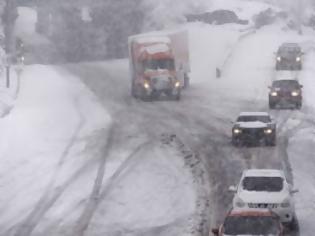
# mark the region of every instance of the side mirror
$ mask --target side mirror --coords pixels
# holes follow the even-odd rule
[[[228,189],[229,191],[234,193],[237,192],[237,187],[235,186],[230,186]]]
[[[303,88],[303,85],[300,85],[300,88]]]
[[[215,228],[211,230],[214,235],[217,236],[219,235],[219,229],[217,228]]]
[[[293,189],[289,191],[291,192],[289,193],[294,194],[299,192],[299,190],[297,189]]]

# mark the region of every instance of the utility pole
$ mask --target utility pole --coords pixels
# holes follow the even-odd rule
[[[14,32],[14,28],[16,19],[18,15],[16,1],[14,0],[5,0],[5,4],[2,16],[2,21],[4,25],[4,37],[5,37],[4,41],[6,56],[6,87],[9,88],[10,86],[10,66],[12,62],[12,58],[15,53]]]

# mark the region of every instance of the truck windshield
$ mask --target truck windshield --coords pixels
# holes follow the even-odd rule
[[[170,70],[174,70],[175,68],[175,64],[173,59],[152,59],[150,60],[146,60],[143,62],[143,66],[145,70],[149,69],[154,70],[163,69]]]
[[[228,217],[227,217],[224,223],[224,234],[227,235],[277,235],[278,232],[279,234],[279,225],[277,219],[271,216],[230,216]]]

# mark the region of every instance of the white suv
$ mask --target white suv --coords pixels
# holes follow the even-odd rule
[[[295,213],[295,208],[293,198],[293,194],[299,191],[295,189],[287,182],[283,171],[271,169],[251,169],[243,171],[243,173],[240,182],[238,186],[230,186],[229,190],[235,193],[233,200],[233,208],[236,209],[263,209],[267,208],[279,215],[280,218],[283,223],[293,229],[297,228],[297,223]]]

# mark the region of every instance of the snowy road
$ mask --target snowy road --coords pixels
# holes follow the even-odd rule
[[[131,98],[127,60],[61,66],[57,67],[35,65],[27,67],[23,75],[22,89],[13,111],[0,122],[1,134],[0,152],[3,163],[0,169],[0,187],[3,193],[0,198],[1,220],[0,236],[84,235],[137,236],[148,235],[157,236],[161,235],[207,236],[210,228],[222,222],[225,213],[231,206],[232,195],[228,191],[228,186],[237,183],[244,168],[277,168],[284,169],[288,177],[300,190],[296,197],[296,205],[301,235],[311,235],[314,230],[315,204],[314,147],[315,140],[314,125],[315,108],[313,104],[315,85],[313,78],[315,55],[311,51],[305,56],[305,68],[299,75],[299,79],[304,86],[304,107],[299,111],[283,110],[271,112],[277,123],[278,132],[277,147],[234,148],[231,144],[231,123],[241,111],[266,111],[268,86],[278,74],[274,72],[274,52],[283,41],[312,42],[315,33],[306,31],[303,37],[291,31],[282,31],[280,22],[244,36],[243,28],[232,25],[212,26],[199,23],[192,23],[186,26],[190,34],[192,69],[192,86],[184,92],[180,102],[170,101],[143,102]],[[215,78],[215,67],[222,67],[224,75],[220,78]],[[32,60],[40,60],[35,50]]]
[[[116,118],[121,127],[133,125],[137,128],[137,133],[145,136],[147,140],[157,139],[162,134],[175,134],[201,158],[206,166],[208,180],[204,183],[211,187],[208,221],[209,225],[214,226],[221,221],[230,206],[232,196],[227,191],[229,185],[237,183],[242,170],[246,168],[277,168],[284,169],[289,180],[297,184],[294,177],[300,173],[294,173],[295,168],[291,163],[291,149],[289,141],[298,131],[301,126],[295,127],[294,122],[302,123],[307,127],[312,127],[313,123],[308,113],[310,109],[307,103],[301,111],[284,110],[271,112],[277,122],[278,128],[278,145],[274,148],[267,147],[247,148],[233,148],[230,143],[230,135],[231,123],[240,111],[249,110],[268,111],[267,102],[268,86],[274,78],[274,62],[273,53],[281,42],[289,38],[302,41],[309,40],[307,35],[302,39],[291,32],[279,37],[279,26],[275,25],[263,29],[243,39],[235,44],[232,57],[226,66],[223,78],[217,79],[210,75],[208,78],[201,78],[216,65],[211,55],[204,54],[192,55],[193,59],[199,58],[200,62],[208,62],[208,67],[201,63],[193,65],[193,70],[197,71],[194,75],[196,79],[191,88],[185,92],[183,98],[179,103],[162,101],[147,103],[131,99],[129,95],[128,70],[126,61],[118,61],[109,63],[87,64],[79,67],[70,65],[69,71],[82,79]],[[209,46],[205,40],[204,44],[192,45],[192,52],[199,53],[203,47]],[[202,28],[198,35],[203,32],[205,38],[213,33]],[[209,229],[207,224],[203,230],[203,235],[207,235]],[[301,232],[311,232],[306,228],[301,227]],[[264,46],[260,45],[261,39],[265,42]],[[191,27],[193,32],[198,27]],[[302,72],[300,80],[305,77]],[[299,216],[299,208],[297,203],[298,214]],[[222,30],[224,37],[226,32]],[[213,49],[218,45],[212,45]]]

